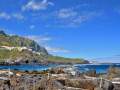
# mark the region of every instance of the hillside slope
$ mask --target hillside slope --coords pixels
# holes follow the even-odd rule
[[[87,61],[83,59],[82,59],[66,58],[58,56],[50,55],[44,47],[42,47],[33,40],[27,39],[29,38],[20,37],[16,35],[9,35],[4,32],[5,31],[0,31],[0,62],[6,62],[4,61],[10,60],[14,62],[16,61],[23,62],[27,62],[25,61],[31,62],[36,61],[40,63],[42,62],[43,63],[88,63],[88,61]]]
[[[28,39],[23,37],[20,37],[16,35],[11,35],[11,36],[5,33],[3,32],[5,31],[0,31],[0,46],[4,46],[15,47],[27,47],[28,49],[32,49],[34,51],[42,53],[40,54],[48,55],[48,54],[47,50],[43,47],[42,47],[33,40]]]

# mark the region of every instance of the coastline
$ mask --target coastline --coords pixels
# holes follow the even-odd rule
[[[62,67],[66,67],[70,66],[76,69],[82,73],[93,71],[94,71],[99,74],[104,74],[108,72],[106,71],[108,71],[110,67],[115,67],[120,68],[120,64],[118,63],[114,64],[116,63],[112,64],[67,64],[53,63],[42,64],[40,63],[33,63],[25,64],[27,63],[17,64],[12,64],[6,63],[8,64],[0,64],[0,70],[5,69],[6,70],[11,69],[11,70],[26,71],[37,71],[48,70],[50,68]]]
[[[17,90],[19,90],[21,87],[24,88],[23,90],[26,88],[29,90],[62,90],[63,87],[64,89],[65,90],[82,90],[86,89],[91,90],[100,90],[98,89],[105,90],[113,90],[113,88],[117,88],[115,81],[112,83],[115,78],[111,79],[108,76],[108,74],[98,74],[94,71],[83,73],[78,72],[77,70],[70,65],[62,65],[60,66],[59,66],[47,69],[48,70],[36,71],[28,71],[10,70],[0,70],[0,81],[6,83],[4,82],[9,82],[6,84],[0,83],[1,86],[7,89],[7,88],[11,87],[10,88]],[[25,83],[25,85],[21,84],[24,83]],[[7,87],[4,86],[7,85]],[[2,90],[1,88],[0,90]],[[33,89],[34,88],[36,89]],[[39,89],[40,88],[42,89]],[[48,89],[49,88],[51,89]]]

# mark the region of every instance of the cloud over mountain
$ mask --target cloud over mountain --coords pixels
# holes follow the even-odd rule
[[[52,38],[48,36],[43,36],[31,35],[27,35],[29,36],[25,36],[28,38],[34,40],[40,44],[43,43],[45,43],[52,40]]]
[[[63,48],[58,48],[47,46],[45,47],[49,52],[54,53],[61,53],[59,52],[64,53],[70,53],[70,51]]]

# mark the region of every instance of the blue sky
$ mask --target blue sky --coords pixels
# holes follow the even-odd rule
[[[80,57],[87,59],[91,59],[105,57],[113,57],[117,55],[120,55],[120,0],[1,0],[0,3],[0,29],[4,29],[7,33],[11,34],[15,34],[26,37],[30,38],[37,41],[40,45],[44,46],[51,54],[69,57],[81,58]],[[119,59],[115,60],[113,59],[110,61],[115,62],[120,62]],[[107,59],[106,62],[110,62]]]

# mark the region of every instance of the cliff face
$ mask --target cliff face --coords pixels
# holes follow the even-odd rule
[[[41,46],[33,40],[31,40],[27,38],[22,37],[15,35],[9,35],[4,32],[5,31],[0,31],[0,61],[4,61],[8,59],[15,61],[14,60],[26,61],[26,60],[30,61],[34,60],[41,61],[45,60],[45,62],[56,63],[64,63],[62,64],[69,63],[89,63],[89,62],[83,59],[67,58],[56,56],[55,56],[48,54],[47,50],[43,47]]]
[[[15,47],[27,47],[28,49],[32,49],[32,50],[40,53],[45,55],[49,55],[48,54],[47,50],[43,47],[42,47],[33,40],[27,39],[29,38],[20,37],[16,35],[13,35],[11,36],[7,34],[3,31],[0,31],[0,46],[4,46]]]

